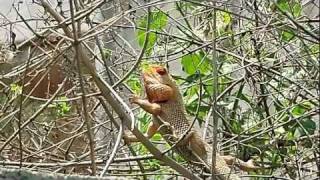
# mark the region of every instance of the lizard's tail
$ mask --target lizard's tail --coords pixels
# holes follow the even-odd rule
[[[219,175],[218,177],[223,180],[240,180],[240,177],[233,172],[229,167],[223,158],[218,154],[216,154],[216,161],[214,171],[215,174]],[[211,145],[210,145],[206,143],[207,157],[202,157],[205,159],[203,159],[209,167],[211,170],[212,168],[212,149]]]
[[[201,136],[199,136],[197,132],[191,137],[190,142],[190,144],[192,151],[202,160],[209,172],[211,172],[212,166],[212,148],[209,144],[202,140]],[[239,175],[238,177],[235,173],[234,175],[231,170],[228,166],[225,160],[218,154],[216,154],[216,161],[214,169],[214,172],[220,180],[240,180]]]

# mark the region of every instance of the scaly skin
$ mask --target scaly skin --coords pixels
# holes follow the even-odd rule
[[[212,158],[212,149],[210,145],[204,141],[196,130],[192,128],[189,128],[191,123],[187,118],[181,94],[173,78],[169,74],[165,68],[157,65],[153,65],[143,72],[143,78],[147,99],[142,99],[136,96],[130,97],[130,102],[138,105],[146,111],[153,115],[153,121],[149,126],[146,136],[150,138],[158,131],[169,144],[174,147],[174,150],[191,163],[204,166],[208,172],[211,172]],[[217,154],[216,157],[216,165],[214,168],[214,173],[217,174],[218,178],[222,180],[228,180],[226,179],[237,180],[241,179],[237,175],[233,174],[224,159],[224,157]],[[126,142],[132,142],[137,141],[136,137],[125,135]]]

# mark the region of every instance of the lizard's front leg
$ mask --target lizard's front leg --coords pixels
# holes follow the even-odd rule
[[[154,115],[156,115],[160,114],[161,110],[161,106],[155,103],[150,103],[148,100],[142,99],[137,96],[134,95],[129,98],[129,100],[130,102],[138,105],[143,109],[148,112]],[[159,125],[152,122],[151,122],[148,127],[147,131],[145,134],[145,136],[149,139],[153,137],[153,136],[157,131],[159,127]],[[126,142],[126,143],[137,142],[138,142],[138,139],[128,131],[125,131],[124,134],[124,138]]]
[[[242,160],[232,156],[228,155],[229,156],[221,156],[225,161],[229,166],[230,164],[230,166],[235,164],[236,165],[242,170],[245,171],[251,171],[259,169],[259,167],[255,166],[252,159],[246,162],[242,161]]]
[[[129,100],[130,102],[138,105],[143,109],[151,114],[155,115],[159,115],[161,112],[161,106],[159,104],[155,103],[150,103],[148,100],[139,98],[138,96],[133,95],[133,96],[129,98]]]

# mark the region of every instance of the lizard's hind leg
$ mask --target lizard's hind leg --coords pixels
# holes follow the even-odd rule
[[[206,144],[205,143],[202,139],[198,134],[199,133],[193,132],[192,132],[191,136],[189,138],[189,146],[193,152],[203,160],[206,160],[208,155],[206,148]]]
[[[151,121],[148,127],[147,131],[144,135],[145,137],[149,139],[153,137],[159,127],[158,125],[152,122]],[[137,142],[139,141],[130,131],[126,130],[124,132],[124,136],[123,136],[126,143],[126,144],[130,144],[132,142]]]

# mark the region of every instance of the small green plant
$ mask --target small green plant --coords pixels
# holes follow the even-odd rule
[[[20,86],[16,84],[10,84],[10,90],[13,94],[13,97],[16,97],[22,93],[22,86]]]
[[[47,107],[57,110],[55,111],[57,116],[60,117],[64,116],[68,113],[69,113],[71,109],[71,105],[66,101],[68,99],[64,96],[57,99],[62,101],[54,102]]]
[[[109,59],[112,55],[112,50],[110,49],[104,49],[104,55],[106,59]]]

